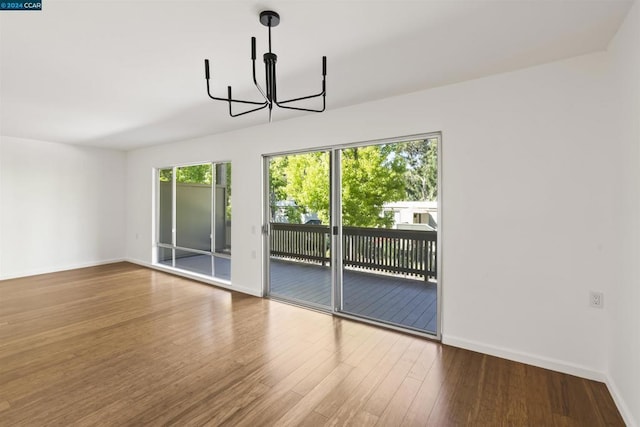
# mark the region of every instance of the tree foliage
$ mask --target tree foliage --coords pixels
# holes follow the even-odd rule
[[[391,145],[372,145],[370,146],[346,149],[342,153],[342,201],[343,205],[342,214],[343,224],[348,226],[371,227],[391,227],[393,223],[393,217],[391,213],[381,215],[383,204],[390,202],[403,200],[406,196],[405,186],[403,178],[406,170],[406,160],[401,156],[395,154]]]
[[[270,204],[273,219],[276,215],[276,211],[282,211],[283,216],[287,218],[290,223],[301,223],[303,211],[303,208],[299,208],[292,196],[289,195],[287,189],[287,176],[292,175],[288,171],[290,160],[293,156],[283,156],[270,159],[269,166],[270,188]]]
[[[179,183],[187,183],[206,184],[210,185],[212,182],[212,164],[200,164],[202,165],[187,166],[176,168],[176,181]],[[172,179],[172,169],[162,169],[160,172],[160,180],[170,182]]]
[[[329,190],[329,153],[325,152],[316,152],[307,154],[293,156],[289,159],[286,173],[287,181],[285,187],[287,194],[291,195],[297,206],[302,207],[297,214],[307,214],[311,212],[317,213],[319,219],[325,224],[329,223],[330,214],[329,211],[329,201],[330,197]]]
[[[407,200],[416,201],[432,201],[437,200],[438,154],[437,139],[431,139],[429,140],[419,140],[396,144],[396,152],[406,160],[407,168],[405,178],[405,182],[407,194]]]
[[[290,222],[299,224],[302,220],[302,215],[314,212],[323,223],[329,223],[329,154],[325,152],[315,152],[306,154],[285,156],[274,158],[270,163],[271,194],[272,208],[282,210]]]

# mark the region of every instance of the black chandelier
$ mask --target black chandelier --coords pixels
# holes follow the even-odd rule
[[[253,74],[253,81],[256,87],[264,99],[264,101],[249,101],[237,99],[233,99],[231,86],[227,86],[227,98],[222,98],[211,95],[209,79],[210,79],[209,59],[205,59],[205,75],[207,87],[207,93],[210,98],[215,100],[228,102],[229,108],[229,113],[231,117],[236,117],[269,107],[269,120],[271,123],[272,111],[274,104],[281,108],[301,111],[316,112],[323,112],[325,109],[326,85],[326,56],[322,56],[322,91],[318,94],[281,101],[277,99],[276,69],[277,55],[271,51],[271,28],[276,26],[280,23],[280,18],[279,14],[273,11],[262,11],[259,16],[260,21],[263,25],[268,27],[269,43],[269,52],[263,55],[265,66],[265,77],[266,91],[261,88],[256,79],[256,37],[251,37],[251,55]],[[316,109],[304,108],[285,105],[291,103],[310,99],[318,97],[322,97],[322,109]],[[258,107],[237,113],[232,112],[232,104],[235,103],[253,105],[257,105]]]

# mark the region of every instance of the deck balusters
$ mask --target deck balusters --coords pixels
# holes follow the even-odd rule
[[[343,266],[373,271],[400,274],[427,279],[437,277],[436,262],[437,232],[356,227],[343,227]],[[330,241],[330,227],[324,225],[271,223],[271,256],[299,261],[317,262],[323,265],[331,261],[327,243]]]

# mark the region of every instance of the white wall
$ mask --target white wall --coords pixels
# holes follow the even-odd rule
[[[616,238],[620,245],[620,256],[611,271],[613,290],[606,302],[610,319],[608,331],[609,345],[608,362],[609,384],[621,410],[626,416],[628,425],[638,425],[640,421],[640,206],[640,5],[635,3],[609,49],[611,58],[612,76],[610,88],[614,99],[615,111],[614,120],[611,124],[612,137],[618,140],[612,146],[620,150],[617,165],[618,186],[612,187],[610,191],[617,194],[616,204],[610,207],[616,216]]]
[[[97,264],[124,258],[124,210],[125,154],[121,152],[14,138],[2,136],[0,140],[0,235],[0,279],[37,274]]]
[[[152,213],[152,167],[203,161],[233,161],[233,248],[232,281],[236,288],[259,294],[261,285],[260,259],[250,255],[261,250],[261,154],[301,148],[323,146],[435,131],[443,131],[443,197],[442,232],[444,237],[443,260],[443,341],[591,377],[604,378],[606,349],[597,338],[606,335],[607,308],[599,311],[588,306],[588,290],[610,291],[610,275],[619,251],[613,239],[616,214],[602,206],[612,206],[615,197],[617,159],[607,145],[611,115],[606,92],[606,56],[605,52],[502,75],[347,108],[200,139],[130,152],[128,156],[127,256],[136,262],[150,263],[153,238]],[[493,209],[485,209],[488,201]]]

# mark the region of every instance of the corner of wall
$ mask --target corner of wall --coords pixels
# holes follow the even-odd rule
[[[609,374],[607,374],[604,382],[606,385],[627,427],[638,427],[638,425],[635,421],[632,413],[615,382]]]
[[[640,370],[637,365],[640,358],[640,269],[638,262],[640,255],[640,161],[640,4],[636,1],[632,5],[623,23],[607,49],[610,66],[609,102],[614,114],[614,121],[611,125],[611,147],[619,151],[618,165],[617,205],[613,206],[618,220],[616,235],[618,258],[610,279],[613,283],[612,293],[609,298],[610,307],[607,331],[607,371],[606,384],[627,425],[636,427],[640,421]]]

